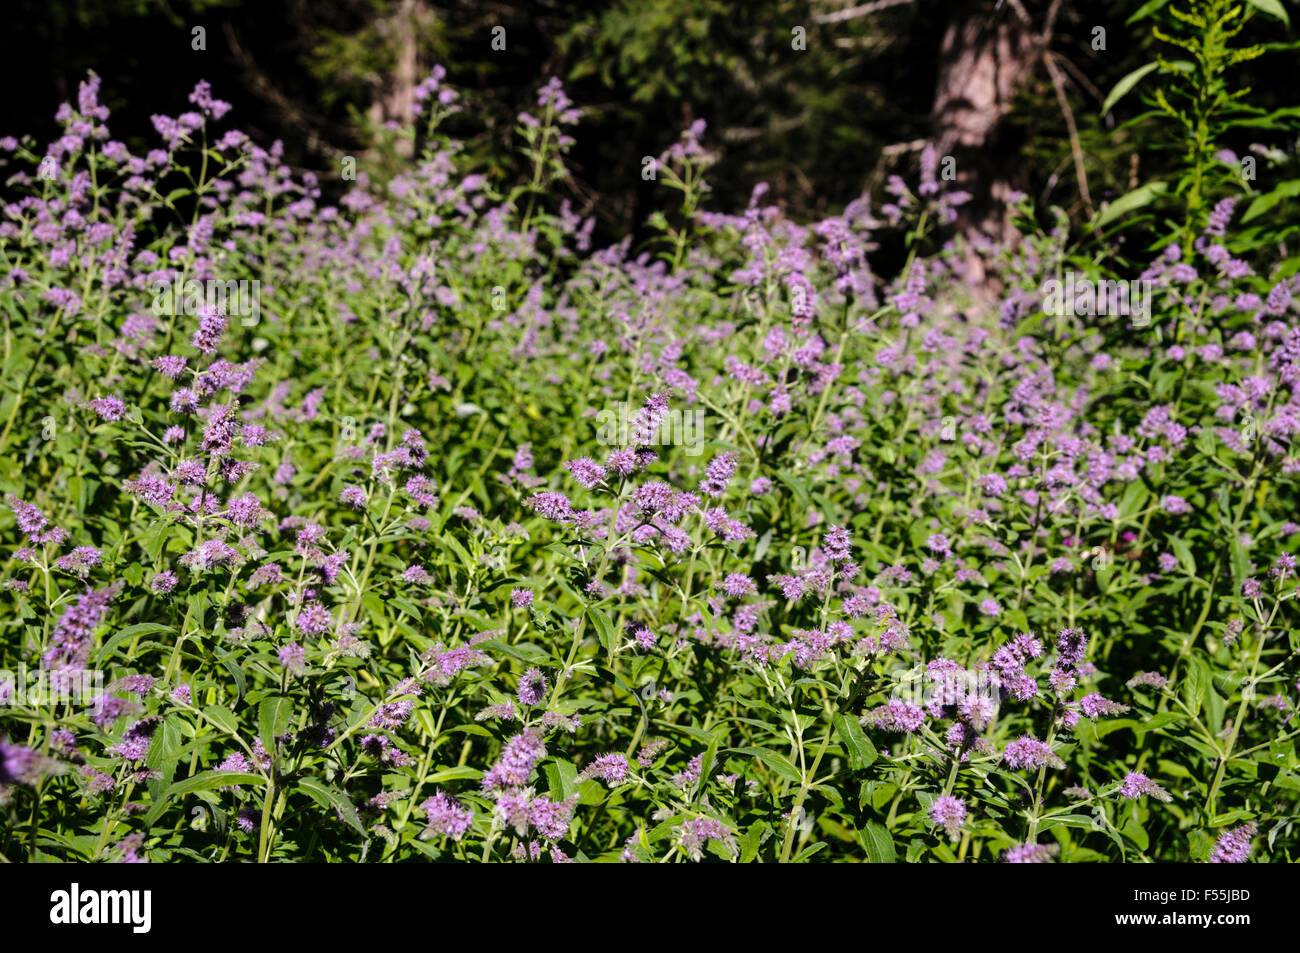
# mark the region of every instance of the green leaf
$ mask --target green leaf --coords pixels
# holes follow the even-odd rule
[[[617,640],[615,628],[607,613],[598,607],[592,606],[588,610],[598,633],[601,642],[610,657],[614,656],[617,646]]]
[[[547,778],[549,792],[553,800],[563,800],[577,793],[576,777],[577,773],[575,766],[567,762],[552,760],[545,764],[543,771]]]
[[[1097,738],[1101,739],[1113,733],[1127,728],[1137,732],[1141,727],[1140,722],[1131,718],[1115,718],[1094,724],[1093,729]]]
[[[242,671],[234,659],[232,655],[227,655],[220,659],[222,665],[230,674],[235,683],[236,695],[236,699],[242,699],[246,690],[246,682]]]
[[[1194,713],[1199,712],[1204,704],[1210,687],[1211,676],[1206,663],[1200,657],[1193,657],[1188,660],[1188,670],[1183,679],[1183,699],[1189,710]]]
[[[146,756],[145,763],[147,767],[158,772],[160,776],[157,783],[169,784],[174,775],[181,748],[181,739],[177,716],[173,714],[165,719],[160,730],[156,732]]]
[[[455,538],[449,535],[445,535],[442,539],[457,555],[468,570],[472,573],[477,567],[477,563],[473,558]]]
[[[128,642],[138,636],[175,631],[172,626],[156,623],[138,623],[121,629],[101,645],[96,658],[102,663],[108,660],[117,647]]]
[[[436,784],[452,780],[467,779],[477,780],[482,777],[482,771],[476,768],[464,766],[443,769],[432,774],[425,780],[429,783]]]
[[[1150,847],[1150,839],[1148,834],[1138,820],[1134,817],[1130,817],[1126,824],[1121,829],[1121,833],[1132,840],[1141,851],[1145,852]]]
[[[839,736],[844,744],[852,769],[861,770],[871,765],[877,758],[877,752],[874,746],[862,731],[859,722],[854,718],[841,714],[833,718],[833,723]]]
[[[288,697],[274,696],[263,700],[259,705],[258,713],[259,721],[259,736],[266,751],[270,753],[276,751],[276,739],[287,731],[292,720],[293,712],[292,702]]]
[[[731,753],[748,755],[758,760],[775,773],[795,784],[802,784],[803,780],[801,772],[794,764],[785,757],[770,749],[751,747],[726,749]]]
[[[345,822],[359,833],[364,835],[365,831],[358,816],[354,805],[344,792],[335,787],[310,777],[305,777],[298,780],[296,786],[323,807],[332,807],[341,813]]]
[[[267,779],[257,774],[217,770],[207,770],[172,785],[166,793],[169,797],[201,790],[208,790],[246,784],[265,785]]]
[[[1177,712],[1162,712],[1154,715],[1149,719],[1142,723],[1141,730],[1143,732],[1155,730],[1170,724],[1184,720],[1186,716]]]
[[[764,823],[755,823],[749,827],[739,839],[740,853],[739,859],[741,863],[747,863],[753,860],[757,854],[760,846],[770,835],[770,828]]]
[[[872,821],[859,831],[859,839],[871,863],[896,863],[897,856],[893,840],[888,830],[882,825],[877,822]]]
[[[1284,199],[1293,198],[1300,195],[1300,179],[1286,181],[1267,194],[1256,197],[1247,209],[1242,218],[1243,223],[1248,222],[1272,208]]]
[[[1150,496],[1149,490],[1140,482],[1135,482],[1130,484],[1121,500],[1119,511],[1119,517],[1121,521],[1131,519],[1142,507]]]
[[[1101,111],[1104,114],[1110,111],[1116,102],[1132,89],[1144,77],[1159,67],[1159,62],[1151,62],[1129,73],[1118,81],[1104,101]]]
[[[1208,862],[1214,847],[1214,838],[1206,832],[1198,830],[1188,833],[1188,846],[1191,859],[1195,862]]]
[[[248,784],[261,786],[266,784],[266,779],[256,774],[216,770],[207,770],[169,786],[153,804],[141,823],[146,829],[152,826],[165,811],[172,800],[181,795],[198,791]]]
[[[1143,19],[1149,16],[1167,4],[1170,0],[1149,0],[1126,20],[1126,25],[1130,25]]]
[[[1281,3],[1280,0],[1245,0],[1249,4],[1267,15],[1280,20],[1289,27],[1289,17]]]
[[[1195,574],[1196,570],[1196,563],[1190,547],[1185,540],[1175,536],[1169,540],[1170,545],[1180,564],[1180,568],[1188,573]]]
[[[1078,814],[1064,814],[1043,819],[1040,824],[1039,829],[1043,833],[1054,827],[1061,826],[1092,830],[1095,826],[1094,818],[1090,815]]]
[[[719,745],[719,741],[715,738],[707,747],[701,761],[700,779],[696,788],[696,794],[703,791],[711,776]]]
[[[1145,184],[1110,203],[1099,211],[1093,222],[1094,227],[1101,227],[1125,214],[1147,205],[1157,197],[1168,191],[1168,184],[1158,181],[1154,181]]]
[[[799,480],[782,470],[776,474],[779,480],[791,489],[799,503],[800,507],[807,508],[810,504],[810,500],[806,482],[800,479]]]
[[[204,716],[223,731],[231,735],[238,735],[238,721],[236,717],[228,708],[218,705],[212,705],[202,710]]]
[[[802,849],[798,855],[793,858],[793,863],[800,863],[805,862],[815,854],[828,846],[825,841],[818,841]]]

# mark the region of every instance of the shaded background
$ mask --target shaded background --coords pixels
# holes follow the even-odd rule
[[[341,155],[359,155],[362,167],[382,181],[403,159],[380,145],[375,129],[407,108],[413,86],[440,62],[467,98],[456,129],[482,158],[508,175],[514,114],[533,105],[537,86],[557,74],[585,112],[562,191],[578,211],[597,216],[597,245],[637,231],[655,205],[654,184],[641,181],[641,156],[660,154],[694,118],[708,120],[707,144],[722,156],[711,176],[717,210],[742,209],[755,182],[770,182],[773,197],[797,218],[834,211],[865,191],[877,192],[889,172],[911,173],[925,140],[957,158],[961,184],[977,196],[958,227],[1000,230],[991,200],[1012,187],[1066,208],[1077,219],[1171,163],[1160,132],[1121,124],[1143,110],[1138,95],[1127,97],[1110,117],[1100,114],[1101,101],[1119,78],[1156,56],[1148,22],[1124,25],[1139,4],[968,0],[812,0],[613,0],[461,3],[454,0],[14,0],[0,54],[0,75],[9,94],[0,108],[0,134],[34,134],[43,142],[55,133],[54,111],[90,69],[101,75],[113,133],[134,149],[156,142],[148,116],[185,112],[187,93],[201,77],[236,108],[227,121],[264,144],[283,139],[289,166],[320,173],[328,195]],[[1241,68],[1241,82],[1254,86],[1253,102],[1268,109],[1291,94],[1297,75],[1294,55],[1265,57]],[[1283,39],[1280,24],[1256,16],[1243,40]],[[505,27],[506,50],[492,50],[492,28]],[[192,50],[193,28],[206,31],[206,51]],[[1069,124],[1075,126],[1082,166],[1072,155]],[[1104,49],[1097,49],[1096,27],[1105,28]]]

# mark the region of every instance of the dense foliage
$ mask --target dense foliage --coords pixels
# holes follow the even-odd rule
[[[707,127],[697,122],[657,160],[658,240],[591,251],[590,224],[549,198],[581,114],[553,82],[516,127],[531,174],[501,195],[441,130],[459,98],[438,71],[420,87],[413,167],[378,193],[361,175],[338,207],[223,118],[228,108],[201,83],[186,114],[154,117],[160,145],[143,156],[112,140],[94,76],[59,114],[66,133],[49,147],[4,139],[12,194],[0,225],[4,385],[0,486],[6,494],[0,665],[14,676],[0,688],[0,853],[10,860],[761,860],[1092,861],[1297,859],[1296,483],[1300,387],[1299,263],[1237,226],[1255,183],[1207,174],[1214,150],[1189,146],[1187,178],[1142,188],[1095,223],[1106,229],[1140,208],[1165,239],[1134,269],[1071,243],[1066,218],[1012,195],[1023,238],[1011,246],[930,243],[965,201],[930,150],[915,177],[809,226],[784,219],[757,188],[741,215],[707,211]],[[1147,71],[1138,87],[1197,137],[1216,130],[1215,98],[1178,101],[1178,83],[1221,83],[1232,65],[1205,24],[1188,23],[1201,68]],[[1138,282],[1120,315],[1085,296],[1053,300],[1045,289],[1106,279]],[[902,236],[911,254],[896,280],[876,276],[871,253],[888,236]],[[973,260],[1000,296],[992,303],[966,283]],[[1253,230],[1286,204],[1253,197]]]
[[[316,4],[279,0],[12,0],[17,28],[0,35],[0,81],[27,94],[6,102],[5,132],[53,136],[52,112],[90,68],[103,78],[103,103],[113,109],[113,136],[142,154],[153,145],[150,114],[184,112],[186,94],[202,77],[235,106],[241,127],[262,144],[283,139],[285,165],[319,173],[324,199],[335,204],[343,192],[334,173],[339,155],[364,157],[378,182],[409,164],[409,154],[388,150],[383,119],[434,63],[444,63],[467,108],[452,127],[487,173],[510,181],[521,165],[508,147],[515,115],[548,76],[558,76],[584,109],[583,126],[555,192],[595,219],[599,245],[634,236],[661,202],[656,188],[637,175],[640,160],[663,149],[665,133],[706,117],[718,163],[712,182],[718,208],[741,209],[754,182],[768,182],[772,202],[801,220],[834,212],[865,191],[878,192],[888,174],[914,167],[921,142],[944,128],[935,92],[952,66],[982,44],[989,70],[974,69],[971,79],[985,82],[994,71],[1015,76],[1002,103],[980,102],[984,139],[959,151],[962,175],[975,174],[973,218],[980,220],[992,177],[1080,217],[1097,205],[1128,192],[1132,179],[1168,175],[1176,162],[1158,129],[1127,127],[1136,96],[1102,110],[1107,93],[1123,76],[1169,50],[1147,27],[1169,16],[1170,0],[1077,2],[975,0],[603,0],[576,4],[562,0],[344,0]],[[1238,80],[1261,110],[1294,106],[1294,47],[1278,0],[1253,0],[1261,12],[1246,24],[1244,39],[1276,51],[1239,65]],[[1220,144],[1240,152],[1256,143],[1297,178],[1295,140],[1261,125],[1232,132]],[[875,263],[892,275],[903,255],[886,243]],[[504,48],[492,41],[500,26]]]

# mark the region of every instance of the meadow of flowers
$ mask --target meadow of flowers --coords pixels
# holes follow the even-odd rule
[[[1228,197],[1188,237],[1151,250],[1137,274],[1152,290],[1146,316],[1043,309],[1044,283],[1103,272],[1071,248],[1069,223],[1013,195],[1023,238],[1011,247],[932,241],[969,198],[937,175],[937,156],[836,216],[806,225],[784,219],[758,186],[741,215],[709,211],[707,127],[697,122],[655,162],[663,207],[650,245],[591,249],[591,224],[551,198],[582,114],[553,81],[516,129],[532,173],[517,185],[483,173],[444,128],[461,101],[439,70],[420,86],[410,171],[380,185],[359,174],[338,203],[237,129],[205,83],[182,116],[155,116],[156,148],[138,156],[113,139],[93,75],[59,114],[65,134],[51,144],[6,138],[0,279],[4,371],[0,413],[3,567],[0,601],[0,853],[8,860],[76,861],[997,862],[1297,860],[1296,488],[1300,361],[1296,266],[1234,245],[1242,210]],[[872,270],[879,242],[904,234],[911,253],[893,278]],[[213,306],[211,287],[250,289],[250,295]]]

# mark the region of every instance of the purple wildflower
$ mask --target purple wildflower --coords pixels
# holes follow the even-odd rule
[[[1256,829],[1255,822],[1249,822],[1236,828],[1226,831],[1219,837],[1210,859],[1210,863],[1244,863],[1248,861],[1252,847],[1252,842]]]
[[[121,420],[125,413],[125,404],[121,399],[115,396],[108,396],[90,400],[90,407],[101,419],[111,422]]]
[[[1059,852],[1059,846],[1055,844],[1045,845],[1027,843],[1010,848],[1001,856],[1001,861],[1007,863],[1049,863],[1054,856]]]
[[[216,352],[226,328],[226,318],[214,312],[204,313],[200,318],[199,326],[191,340],[192,345],[197,349],[206,354],[212,354]]]
[[[279,649],[277,655],[282,666],[293,675],[302,675],[306,670],[306,664],[305,651],[300,644],[293,642]]]
[[[612,788],[621,784],[627,779],[630,770],[627,757],[619,752],[600,756],[583,770],[578,776],[578,780],[584,780],[592,778],[599,778]]]
[[[589,458],[582,457],[566,462],[565,466],[580,485],[587,489],[593,489],[606,478],[606,469]]]
[[[1110,700],[1098,693],[1089,693],[1078,702],[1081,713],[1088,719],[1094,721],[1099,717],[1116,715],[1121,714],[1129,710],[1128,706]]]
[[[568,831],[577,802],[577,795],[558,802],[541,797],[534,798],[529,805],[529,821],[534,828],[545,837],[554,840],[562,839]]]
[[[948,795],[942,795],[934,800],[929,810],[929,815],[932,822],[946,831],[950,838],[956,838],[967,813],[966,805],[961,799]]]
[[[716,457],[711,461],[706,469],[706,475],[700,486],[700,491],[708,496],[716,498],[721,496],[725,493],[726,487],[735,472],[738,458],[736,453],[729,451]]]
[[[1008,766],[1015,770],[1034,769],[1049,766],[1062,769],[1065,765],[1047,744],[1031,736],[1025,736],[1009,743],[1004,750],[1003,757]]]
[[[462,807],[454,797],[442,791],[437,791],[433,796],[425,800],[418,808],[426,817],[425,836],[440,835],[449,837],[457,842],[470,830],[474,816],[472,810]]]
[[[548,684],[547,680],[543,673],[537,668],[529,668],[521,678],[518,685],[517,697],[520,704],[529,707],[539,705],[543,700]]]
[[[1172,796],[1160,786],[1142,773],[1130,772],[1124,778],[1118,790],[1122,798],[1133,800],[1145,795],[1149,795],[1166,802],[1172,801]]]
[[[483,790],[490,791],[510,787],[521,787],[526,784],[530,773],[547,753],[539,728],[529,728],[511,738],[503,748],[498,760],[482,779]]]
[[[886,704],[866,712],[862,718],[862,723],[867,726],[876,727],[886,731],[902,733],[916,732],[925,721],[925,714],[923,710],[913,705],[897,700],[892,700]]]
[[[330,630],[333,623],[333,619],[329,611],[319,603],[313,601],[300,610],[294,620],[295,627],[305,635],[320,635]]]
[[[705,817],[699,817],[683,822],[679,832],[679,844],[688,857],[695,861],[702,860],[703,849],[709,841],[721,844],[730,853],[734,854],[736,850],[735,840],[729,828],[718,820]]]

